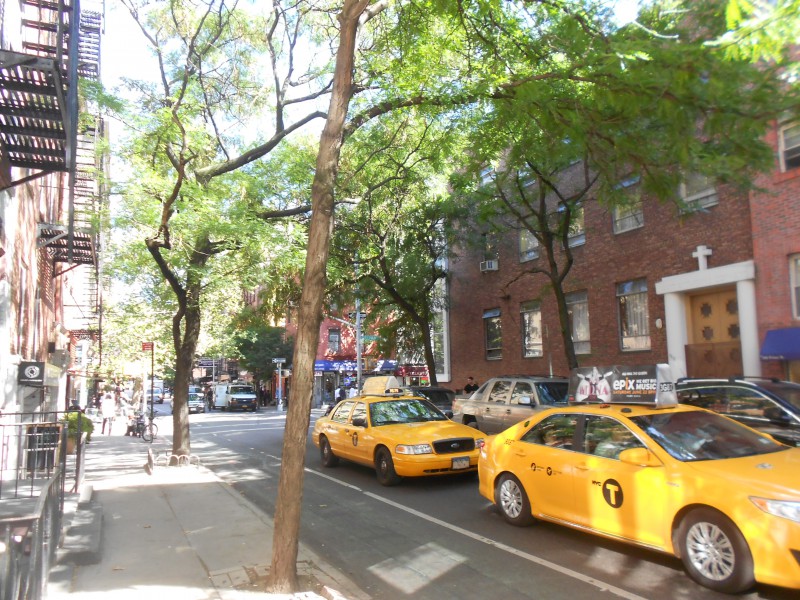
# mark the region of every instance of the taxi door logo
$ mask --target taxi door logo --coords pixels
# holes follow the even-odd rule
[[[624,494],[620,484],[615,479],[608,479],[602,483],[602,491],[605,501],[613,508],[619,508],[623,503]]]

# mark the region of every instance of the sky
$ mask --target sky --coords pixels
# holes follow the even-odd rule
[[[138,79],[150,79],[156,71],[156,64],[146,47],[146,40],[123,5],[116,0],[112,0],[106,3],[106,24],[102,50],[102,82],[109,87],[114,87],[122,76]],[[635,17],[639,0],[611,0],[616,6],[618,24],[626,23]],[[94,0],[84,0],[84,4],[92,2]]]

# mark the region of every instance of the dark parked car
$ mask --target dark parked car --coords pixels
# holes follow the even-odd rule
[[[414,386],[408,386],[407,388],[415,395],[421,396],[427,399],[443,412],[452,410],[453,401],[455,397],[455,392],[451,389],[440,387]]]
[[[769,434],[779,441],[794,446],[800,446],[800,384],[784,381],[765,379],[685,379],[678,380],[676,386],[679,402],[709,409],[734,419],[751,427]]]

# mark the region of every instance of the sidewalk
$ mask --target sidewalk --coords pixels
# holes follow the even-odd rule
[[[209,470],[197,464],[178,467],[156,466],[151,476],[144,471],[149,445],[136,438],[124,437],[115,424],[114,435],[105,436],[96,432],[87,448],[85,467],[86,476],[81,497],[72,495],[65,504],[65,539],[51,575],[47,598],[62,600],[90,600],[111,595],[117,600],[140,598],[177,600],[300,599],[362,600],[368,597],[322,559],[301,545],[298,557],[298,576],[308,590],[293,595],[268,594],[263,591],[272,556],[272,519],[236,492]],[[153,454],[159,455],[171,451],[171,438],[159,436],[152,445]]]

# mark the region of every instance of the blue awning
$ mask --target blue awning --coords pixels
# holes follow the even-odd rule
[[[314,364],[314,369],[317,371],[335,371],[339,372],[346,371],[356,371],[358,367],[358,363],[354,360],[316,360]]]
[[[768,330],[765,339],[761,349],[760,356],[762,360],[800,360],[800,327],[787,328]]]

